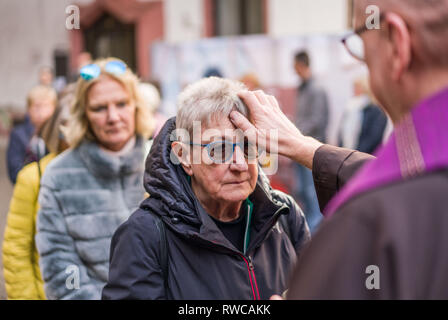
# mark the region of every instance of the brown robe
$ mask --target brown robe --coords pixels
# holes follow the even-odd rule
[[[288,295],[288,299],[448,299],[448,169],[423,174],[411,179],[400,181],[365,192],[349,200],[324,222],[300,257],[291,281]],[[373,158],[365,154],[331,146],[325,144],[317,151],[313,161],[313,175],[322,211],[328,202],[365,162]],[[366,285],[376,283],[371,270],[366,271],[370,265],[378,266],[379,289],[368,289]]]

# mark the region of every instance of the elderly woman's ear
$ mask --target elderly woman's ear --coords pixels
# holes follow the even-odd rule
[[[173,141],[171,147],[172,147],[172,151],[176,159],[172,159],[177,161],[177,163],[181,164],[184,170],[188,175],[192,176],[193,174],[191,166],[190,151],[188,147],[188,146],[183,143],[178,141]]]

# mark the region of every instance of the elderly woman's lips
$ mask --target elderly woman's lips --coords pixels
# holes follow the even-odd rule
[[[234,185],[239,184],[246,182],[246,180],[244,180],[240,181],[229,182],[226,184],[236,184]]]

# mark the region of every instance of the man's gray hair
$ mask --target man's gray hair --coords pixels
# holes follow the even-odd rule
[[[232,110],[238,111],[249,119],[249,111],[236,93],[247,89],[242,83],[237,81],[215,77],[211,77],[202,79],[187,86],[181,93],[178,98],[177,104],[178,110],[176,120],[176,128],[186,130],[191,138],[193,131],[193,125],[195,121],[200,121],[202,129],[209,128],[212,123],[228,117]]]

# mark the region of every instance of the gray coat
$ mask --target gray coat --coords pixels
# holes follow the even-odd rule
[[[39,198],[40,210],[38,214],[36,242],[40,257],[40,266],[45,286],[45,292],[48,299],[100,299],[102,289],[108,279],[109,250],[111,238],[117,227],[127,219],[131,212],[135,211],[144,196],[143,180],[144,162],[144,146],[143,139],[137,138],[135,146],[128,154],[118,157],[108,155],[92,142],[84,141],[78,148],[65,152],[53,160],[48,166],[42,178]]]
[[[299,87],[299,94],[297,102],[297,108],[296,125],[304,135],[312,137],[322,142],[326,141],[327,128],[328,124],[329,116],[328,98],[324,89],[318,86],[313,78],[308,80]]]

